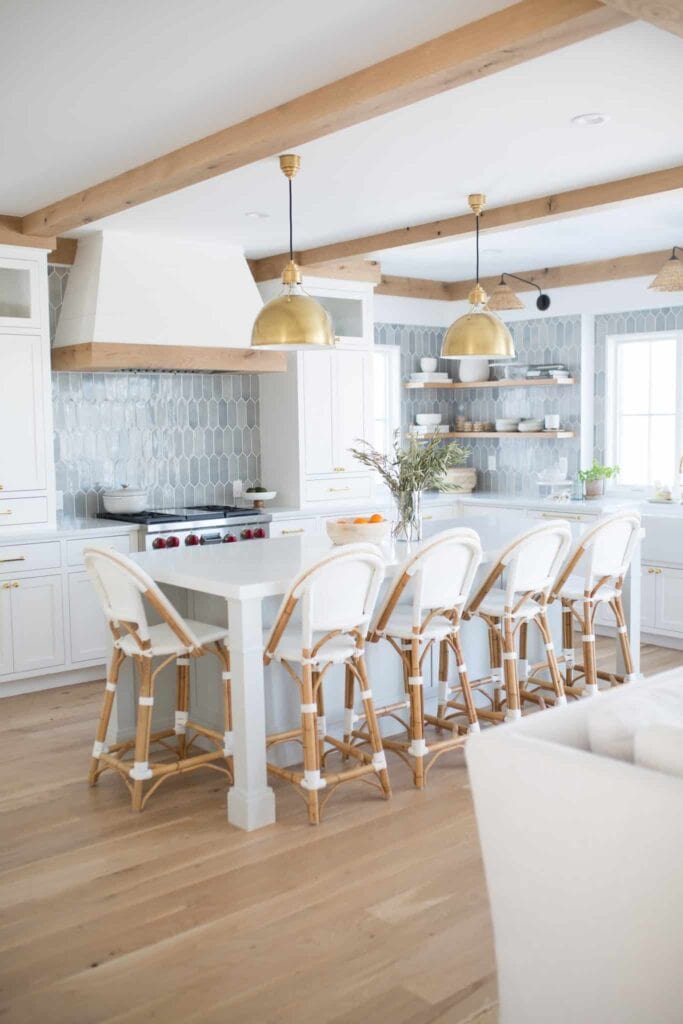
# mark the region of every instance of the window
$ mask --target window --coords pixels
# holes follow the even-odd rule
[[[620,465],[619,484],[634,487],[641,487],[659,482],[670,485],[676,481],[678,465],[683,449],[683,331],[607,337],[607,381],[609,406],[607,448],[607,462]]]
[[[372,443],[380,452],[387,453],[392,447],[395,433],[400,427],[400,348],[392,346],[374,346],[373,351],[373,424]]]

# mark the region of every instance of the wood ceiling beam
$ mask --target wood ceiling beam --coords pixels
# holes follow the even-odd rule
[[[674,167],[511,204],[502,207],[486,209],[480,218],[481,232],[510,227],[520,227],[542,220],[552,220],[621,202],[683,188],[683,164]],[[472,234],[474,220],[471,212],[448,219],[397,229],[301,251],[296,254],[297,262],[302,266],[328,260],[348,259],[355,255],[364,255],[414,244],[441,241],[448,238]],[[282,253],[255,262],[256,280],[265,280],[278,276],[288,256]]]
[[[382,280],[381,268],[378,260],[368,260],[361,257],[356,257],[346,260],[310,265],[306,266],[306,277],[318,277],[367,282],[377,285]],[[270,280],[279,276],[281,268],[277,270],[269,265],[269,260],[247,260],[256,282]]]
[[[545,291],[550,289],[655,275],[672,252],[670,248],[663,250],[562,266],[524,271],[519,271],[519,275],[534,283],[527,285],[514,279],[508,282],[515,292],[534,290],[535,283]],[[402,297],[446,299],[452,301],[466,300],[473,285],[473,280],[450,282],[383,275],[381,283],[375,288],[375,293]],[[480,279],[483,287],[490,293],[500,279],[499,275]]]
[[[73,265],[75,258],[78,245],[78,239],[56,238],[56,246],[48,255],[48,264]]]
[[[489,75],[624,24],[631,19],[595,0],[525,0],[352,74],[130,170],[27,215],[23,220],[23,232],[30,235],[55,236],[150,200],[222,174]],[[327,262],[335,256],[310,262]]]
[[[680,0],[636,0],[603,0],[606,5],[624,13],[635,19],[646,21],[662,29],[683,37],[683,5]]]
[[[49,249],[54,249],[56,245],[56,239],[52,237],[42,237],[32,236],[23,232],[22,221],[20,217],[5,215],[0,215],[0,244],[15,245],[26,247]]]

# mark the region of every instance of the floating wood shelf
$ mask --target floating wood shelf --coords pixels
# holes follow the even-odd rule
[[[51,350],[52,370],[57,371],[78,371],[105,372],[123,369],[132,370],[165,370],[234,373],[261,373],[282,372],[286,370],[286,353],[246,348],[153,345],[145,344],[84,343],[70,346],[56,347]]]
[[[564,386],[576,384],[576,380],[572,378],[552,379],[543,378],[525,379],[496,380],[468,383],[451,381],[447,382],[419,382],[409,381],[404,383],[404,388],[419,390],[433,389],[460,390],[486,388],[498,388],[544,386]]]
[[[574,431],[558,430],[554,431],[525,432],[521,431],[500,432],[496,431],[484,432],[465,431],[457,432],[443,432],[418,435],[413,435],[424,440],[436,438],[442,439],[449,438],[463,438],[467,439],[488,438],[496,439],[503,438],[531,438],[554,439],[569,439],[575,436]]]

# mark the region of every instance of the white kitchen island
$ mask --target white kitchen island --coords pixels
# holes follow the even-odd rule
[[[245,830],[260,828],[275,821],[275,800],[267,779],[265,737],[268,732],[292,727],[297,721],[298,699],[280,666],[263,667],[263,630],[273,622],[281,597],[301,571],[319,559],[332,545],[326,538],[303,535],[229,545],[176,549],[138,554],[134,558],[167,592],[181,613],[210,623],[229,624],[233,697],[234,783],[228,794],[228,821]],[[426,537],[456,525],[477,529],[485,552],[484,566],[516,535],[537,525],[515,511],[466,509],[461,517],[425,526]],[[211,658],[194,662],[191,695],[192,714],[199,722],[222,730],[220,692]],[[368,645],[368,666],[377,703],[402,697],[402,678],[398,657],[386,644]],[[112,742],[132,735],[135,719],[135,685],[129,660],[122,669],[110,731]],[[480,621],[463,623],[462,638],[471,678],[488,674],[488,647],[485,628]],[[155,729],[171,723],[175,696],[173,667],[159,677],[155,707]],[[639,585],[630,588],[627,581],[625,601],[638,672],[639,624]],[[391,578],[410,551],[404,543],[386,548],[387,578]],[[340,726],[343,692],[342,674],[336,704],[333,685],[328,687],[328,721],[333,732],[337,713]],[[632,569],[631,578],[640,581],[639,550]],[[570,524],[577,539],[587,525],[575,522]],[[427,669],[425,699],[430,700]]]

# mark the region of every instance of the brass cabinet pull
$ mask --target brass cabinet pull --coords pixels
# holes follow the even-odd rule
[[[9,581],[2,584],[3,589],[17,588],[20,586],[19,582],[15,581]]]
[[[331,487],[327,489],[329,493],[334,493],[347,492],[351,491],[351,487]]]
[[[10,509],[6,510],[0,511],[0,515],[12,515],[13,513],[14,512]]]
[[[5,563],[20,562],[25,561],[25,556],[17,556],[19,557],[5,558],[0,558],[0,563]]]
[[[346,467],[341,466],[341,467],[336,466],[338,467],[333,467],[333,472],[338,473],[344,472],[346,471]]]
[[[648,570],[648,574],[657,574],[657,575],[662,573],[662,569],[661,568],[653,567],[649,567]]]
[[[14,588],[18,588],[20,587],[20,583],[17,581],[12,581],[11,583],[11,587]]]
[[[294,528],[290,529],[282,529],[282,535],[301,534],[305,532],[304,528]]]

